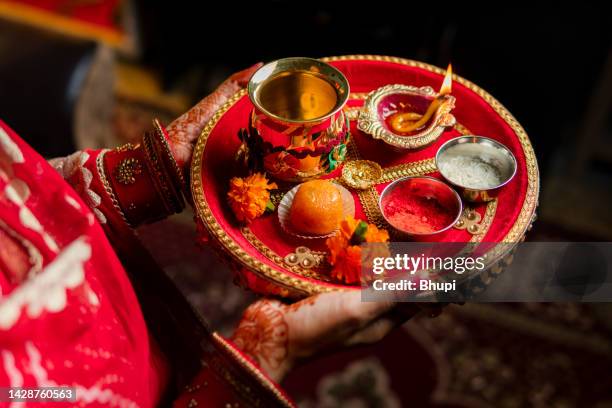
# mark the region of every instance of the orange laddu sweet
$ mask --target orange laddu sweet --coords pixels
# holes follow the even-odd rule
[[[312,180],[304,183],[300,186],[293,200],[290,211],[289,217],[291,226],[295,231],[307,234],[322,235],[329,234],[338,228],[339,223],[343,216],[343,207],[341,194],[337,187],[331,182],[324,180]]]

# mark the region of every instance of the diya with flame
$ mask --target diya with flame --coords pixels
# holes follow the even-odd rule
[[[399,149],[416,149],[421,148],[435,141],[443,132],[446,128],[454,126],[456,122],[455,117],[450,113],[455,105],[455,98],[451,95],[452,87],[452,68],[450,63],[441,86],[437,94],[431,86],[418,87],[400,84],[387,85],[377,89],[368,95],[358,120],[358,128],[371,136]]]

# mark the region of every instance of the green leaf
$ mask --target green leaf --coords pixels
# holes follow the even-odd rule
[[[359,245],[363,242],[365,241],[365,235],[367,231],[368,225],[365,221],[360,221],[356,228],[351,237],[350,244],[353,245]]]

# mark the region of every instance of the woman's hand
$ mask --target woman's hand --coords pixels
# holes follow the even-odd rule
[[[167,128],[170,141],[170,146],[175,159],[181,168],[187,171],[190,163],[194,145],[197,139],[205,125],[217,109],[221,107],[229,98],[246,85],[252,75],[262,64],[259,63],[249,68],[233,75],[223,82],[214,92],[203,99],[197,104],[177,119],[172,122]]]
[[[416,314],[420,309],[412,304],[395,304],[387,302],[362,302],[360,291],[326,293],[313,296],[291,305],[285,304],[278,300],[266,299],[259,300],[247,308],[232,338],[233,342],[245,353],[253,358],[272,379],[279,382],[297,362],[321,352],[352,345],[372,343],[380,340],[393,328]]]

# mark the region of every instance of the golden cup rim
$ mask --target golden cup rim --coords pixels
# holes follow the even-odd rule
[[[267,116],[279,122],[290,124],[309,124],[322,122],[338,113],[345,106],[350,94],[350,87],[347,79],[341,71],[329,64],[318,59],[306,57],[289,57],[272,61],[259,68],[251,77],[247,86],[247,90],[249,98],[253,105]],[[268,80],[283,72],[307,72],[315,74],[330,83],[336,91],[337,99],[335,107],[329,112],[324,115],[315,118],[304,120],[289,119],[272,113],[259,103],[257,94],[262,85]]]

